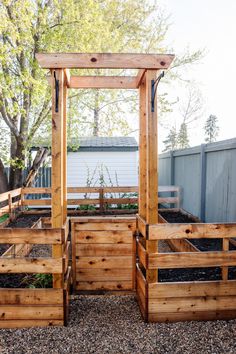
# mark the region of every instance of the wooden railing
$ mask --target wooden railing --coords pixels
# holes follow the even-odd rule
[[[14,214],[14,211],[21,206],[21,196],[22,188],[18,188],[18,189],[13,190],[0,194],[0,217],[7,216],[8,214],[10,218],[13,218]]]
[[[222,239],[222,250],[198,252],[190,250],[189,252],[158,252],[158,246],[156,252],[150,251],[145,246],[141,237],[137,245],[137,250],[139,261],[137,268],[137,288],[139,304],[144,317],[150,321],[169,321],[203,319],[235,318],[236,314],[236,307],[234,302],[236,298],[236,282],[229,273],[231,267],[236,267],[236,250],[231,250],[229,246],[231,239],[236,237],[236,223],[208,224],[197,223],[191,224],[175,224],[161,223],[147,226],[140,218],[139,221],[139,229],[141,234],[145,235],[145,230],[148,226],[148,239],[149,248],[152,242],[175,240],[208,239]],[[212,281],[212,279],[201,281],[199,280],[186,282],[176,281],[174,283],[159,281],[158,276],[156,280],[150,279],[146,276],[150,270],[173,269],[191,269],[194,268],[221,268],[221,279]],[[145,269],[144,273],[141,269]]]
[[[95,205],[99,207],[99,209],[102,213],[109,205],[122,205],[126,204],[130,205],[134,204],[138,205],[138,186],[125,186],[123,187],[68,187],[67,190],[68,195],[73,194],[83,194],[83,197],[72,198],[68,198],[67,202],[69,206]],[[51,188],[22,188],[22,205],[27,206],[51,206],[51,198],[42,197],[39,199],[33,199],[32,195],[51,195]],[[159,186],[159,200],[158,198],[159,204],[174,204],[178,209],[180,206],[180,187],[176,186]],[[168,196],[162,196],[163,193],[168,193]],[[171,196],[172,192],[176,194],[175,196]]]

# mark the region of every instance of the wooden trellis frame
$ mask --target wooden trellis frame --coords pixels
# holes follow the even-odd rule
[[[158,54],[93,54],[71,53],[59,53],[49,54],[39,53],[36,57],[41,67],[51,71],[51,75],[50,79],[52,88],[52,227],[61,227],[65,221],[66,217],[67,204],[66,195],[66,97],[68,88],[79,88],[138,89],[140,94],[140,143],[139,200],[140,216],[149,224],[157,224],[158,218],[156,208],[158,201],[157,192],[158,188],[157,173],[157,160],[158,156],[157,143],[157,109],[156,98],[153,105],[153,83],[157,77],[158,71],[168,69],[174,58],[174,55]],[[83,68],[96,69],[100,68],[119,69],[139,69],[137,76],[70,76],[69,69],[85,69]],[[54,286],[61,286],[62,279],[55,275],[54,280]],[[53,251],[54,255],[61,256],[61,247],[55,246]],[[156,247],[156,241],[147,241],[147,248]],[[148,277],[156,277],[156,272],[151,270]]]

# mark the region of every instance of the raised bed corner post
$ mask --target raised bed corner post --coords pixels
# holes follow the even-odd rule
[[[65,105],[64,98],[65,77],[63,69],[51,70],[52,76],[52,81],[51,79],[52,87],[52,149],[51,153],[52,157],[52,228],[62,228],[66,218],[64,204],[66,187],[65,183],[66,181],[64,173],[66,166],[64,150],[65,150],[65,132],[64,125],[66,125],[64,121],[65,114],[64,105]],[[53,288],[63,288],[63,283],[64,279],[62,274],[53,274]],[[55,258],[61,258],[63,255],[63,244],[61,244],[52,246],[52,256]]]
[[[158,214],[157,210],[158,204],[158,156],[157,133],[157,101],[153,95],[153,84],[156,80],[157,70],[146,70],[146,96],[147,132],[146,173],[146,213],[147,233],[150,224],[151,225],[158,223]],[[158,273],[157,269],[149,270],[147,265],[146,274],[146,279],[148,283],[152,283],[157,281],[157,277]],[[147,253],[153,253],[157,252],[158,241],[148,241],[148,235],[146,235],[146,249]]]

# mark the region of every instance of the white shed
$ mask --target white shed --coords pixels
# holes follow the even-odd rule
[[[68,151],[67,172],[67,183],[68,187],[85,186],[98,186],[102,185],[109,186],[138,186],[138,145],[134,137],[91,137],[89,138],[78,138],[78,144],[79,148],[75,151]]]

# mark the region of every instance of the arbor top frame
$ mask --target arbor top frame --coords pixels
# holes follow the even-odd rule
[[[63,69],[66,80],[67,88],[78,89],[86,89],[90,88],[99,89],[138,89],[142,80],[146,70],[159,70],[168,69],[174,58],[174,55],[170,54],[147,54],[103,53],[90,54],[80,53],[52,53],[48,54],[44,53],[37,53],[36,57],[41,67],[43,68],[52,70]],[[137,76],[77,76],[79,75],[70,76],[69,69],[139,69]]]
[[[124,53],[48,53],[36,53],[36,58],[42,68],[53,69],[59,68],[90,69],[102,68],[105,69],[156,69],[158,70],[163,69],[167,69],[170,65],[174,58],[174,55],[170,54],[138,54],[134,53],[130,54]]]

